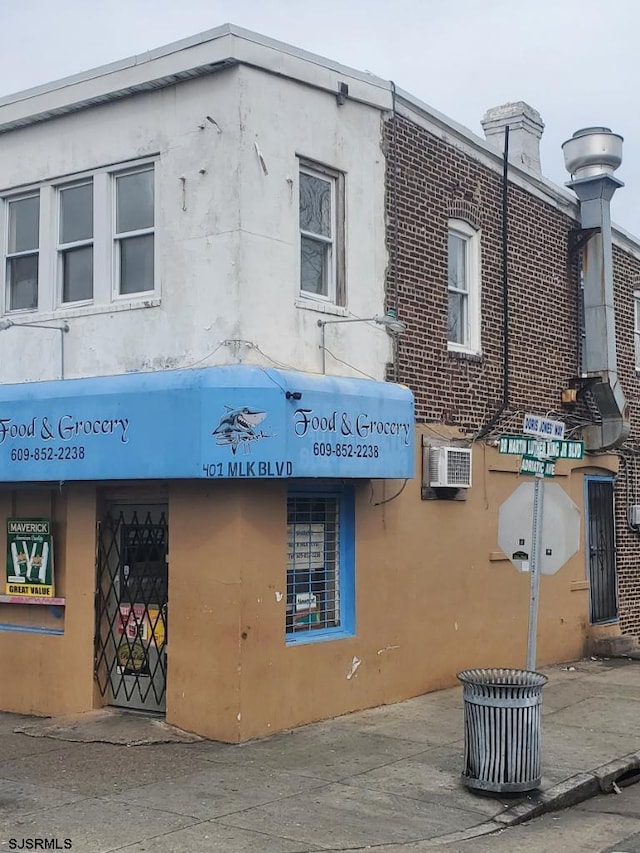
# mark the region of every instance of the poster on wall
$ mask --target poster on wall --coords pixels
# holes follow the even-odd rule
[[[9,518],[7,522],[7,552],[5,593],[14,597],[19,596],[25,599],[45,597],[54,598],[53,545],[50,519],[36,518]]]
[[[325,569],[325,525],[321,523],[291,523],[287,525],[288,565],[288,589],[287,612],[288,624],[293,629],[318,623],[320,619],[318,597],[313,590],[314,573]]]

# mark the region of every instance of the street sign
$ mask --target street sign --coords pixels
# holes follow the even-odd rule
[[[503,435],[499,437],[498,449],[501,454],[506,454],[528,456],[539,458],[562,459],[570,459],[581,460],[584,456],[584,442],[572,440],[547,440],[522,436]]]
[[[539,454],[522,456],[521,472],[535,474],[534,483],[522,484],[499,508],[498,544],[519,572],[530,572],[530,592],[527,652],[527,670],[535,670],[540,578],[540,574],[555,574],[559,569],[579,548],[580,516],[578,509],[558,485],[552,483],[545,486],[544,479],[555,474],[555,464]],[[572,443],[545,441],[544,445]]]
[[[558,421],[543,417],[541,417],[531,414],[525,414],[523,422],[523,432],[526,434],[536,435],[544,438],[563,439],[564,435],[565,426],[563,422]]]
[[[542,516],[542,528],[539,564],[541,573],[547,575],[555,574],[580,547],[580,511],[561,487],[554,483],[546,483]],[[532,522],[534,503],[534,483],[528,482],[520,485],[500,507],[498,526],[498,545],[519,572],[529,572],[533,544],[532,539]]]
[[[555,477],[555,463],[551,461],[540,459],[538,457],[526,455],[522,457],[520,469],[520,474],[530,474],[541,477]]]

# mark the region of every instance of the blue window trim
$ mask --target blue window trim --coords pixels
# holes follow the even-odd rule
[[[355,499],[353,486],[340,484],[326,485],[322,488],[311,485],[299,485],[287,491],[287,498],[296,496],[339,497],[339,544],[340,626],[333,628],[326,628],[307,631],[286,632],[285,637],[288,647],[351,637],[356,634],[355,597]]]
[[[50,635],[60,636],[64,635],[64,630],[60,629],[31,626],[4,623],[0,623],[0,631]]]

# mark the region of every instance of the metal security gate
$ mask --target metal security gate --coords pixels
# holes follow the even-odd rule
[[[587,543],[590,589],[591,623],[601,623],[615,620],[618,616],[616,590],[616,565],[613,480],[609,478],[586,478],[587,498]]]
[[[167,505],[123,506],[112,505],[98,528],[97,550],[96,624],[95,645],[95,676],[101,694],[110,705],[157,712],[165,711],[166,689],[166,674],[168,550]]]

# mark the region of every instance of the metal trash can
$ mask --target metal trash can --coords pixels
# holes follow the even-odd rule
[[[548,679],[537,672],[513,669],[471,669],[460,672],[457,677],[463,683],[464,715],[464,767],[462,775],[463,782],[467,787],[494,792],[523,792],[539,787],[541,779],[541,718],[542,688]]]

